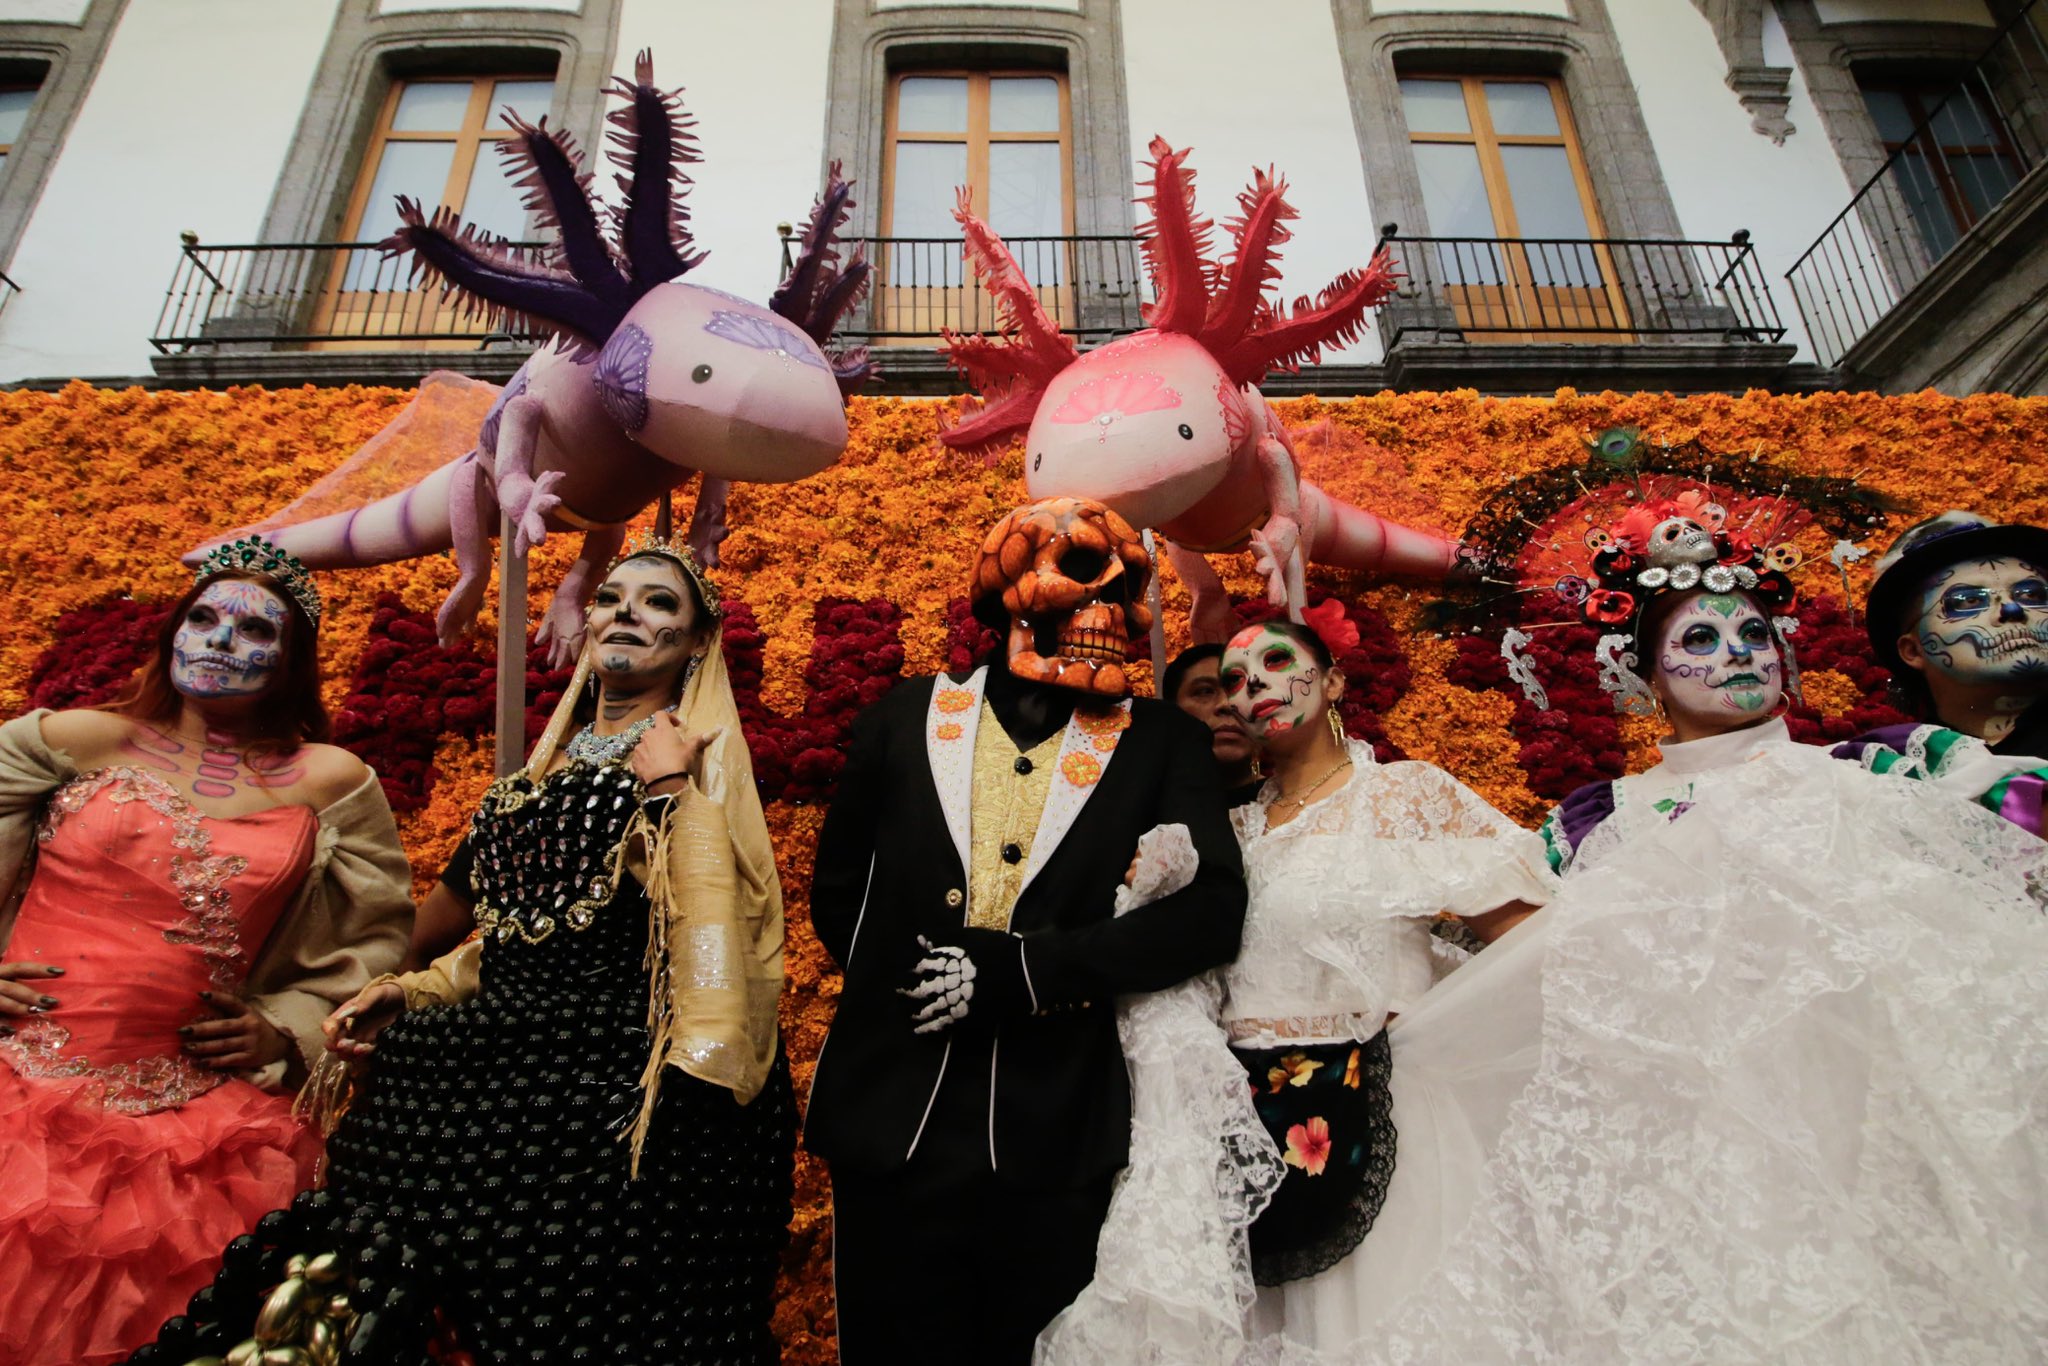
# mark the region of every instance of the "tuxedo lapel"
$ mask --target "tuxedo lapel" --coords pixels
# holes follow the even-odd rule
[[[938,799],[964,875],[969,871],[975,743],[987,681],[986,666],[973,672],[964,684],[957,684],[944,674],[935,679],[925,725],[926,751]]]
[[[1051,783],[1032,844],[1031,856],[1019,892],[1019,902],[1068,832],[1106,772],[1131,721],[1131,703],[1128,697],[1109,710],[1077,707],[1065,730]]]

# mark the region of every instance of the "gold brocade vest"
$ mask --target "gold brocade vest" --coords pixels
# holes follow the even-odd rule
[[[970,840],[968,926],[1006,931],[1031,858],[1033,840],[1042,816],[1066,728],[1060,728],[1034,748],[1021,752],[985,700],[974,738],[974,770]]]

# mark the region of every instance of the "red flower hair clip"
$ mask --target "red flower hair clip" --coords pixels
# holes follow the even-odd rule
[[[1331,596],[1315,607],[1305,609],[1302,613],[1303,622],[1310,627],[1322,641],[1333,657],[1340,657],[1359,645],[1361,638],[1359,627],[1348,616],[1341,601]]]

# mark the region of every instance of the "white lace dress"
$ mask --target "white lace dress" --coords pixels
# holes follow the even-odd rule
[[[1235,813],[1251,897],[1240,955],[1220,979],[1124,1004],[1125,1049],[1133,1064],[1134,1147],[1101,1238],[1095,1282],[1042,1336],[1037,1360],[1050,1363],[1230,1362],[1244,1350],[1246,1335],[1346,1341],[1354,1328],[1361,1284],[1386,1274],[1399,1249],[1381,1251],[1372,1239],[1322,1274],[1251,1293],[1242,1232],[1278,1182],[1277,1155],[1246,1100],[1245,1072],[1220,1045],[1226,1035],[1243,1048],[1371,1040],[1392,1012],[1408,1010],[1431,987],[1447,950],[1428,930],[1439,913],[1476,914],[1516,900],[1543,903],[1555,889],[1540,842],[1439,769],[1419,763],[1378,764],[1367,745],[1351,742],[1354,770],[1344,786],[1274,831],[1264,829],[1271,792]],[[1415,1189],[1433,1186],[1437,1161],[1428,1143],[1409,1144],[1399,1092],[1393,1098],[1398,1172],[1416,1166]],[[1209,1024],[1182,1008],[1193,991],[1205,992]],[[1392,1191],[1378,1217],[1405,1218]]]
[[[2048,926],[2039,901],[2048,845],[1940,786],[1878,776],[1791,741],[1780,726],[1667,748],[1664,766],[1620,785],[1613,818],[1581,841],[1561,895],[1431,992],[1390,1028],[1404,1148],[1386,1209],[1362,1248],[1393,1273],[1359,1288],[1357,1332],[1339,1344],[1320,1334],[1257,1341],[1243,1359],[1274,1362],[1431,1363],[2002,1363],[2043,1360],[2048,1334]],[[1405,1191],[1412,1140],[1426,1133],[1438,1166],[1426,1191]]]

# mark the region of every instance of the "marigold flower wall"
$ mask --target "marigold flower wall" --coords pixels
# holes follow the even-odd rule
[[[806,1087],[839,987],[809,929],[806,901],[812,851],[851,716],[902,676],[964,663],[985,640],[961,602],[983,531],[1024,497],[1017,454],[991,465],[945,452],[932,440],[951,403],[876,398],[853,402],[849,451],[832,471],[793,486],[735,488],[720,580],[733,604],[726,641],[789,903],[789,987],[782,1016],[800,1090]],[[105,698],[144,654],[163,608],[190,582],[177,554],[212,533],[253,521],[281,507],[399,414],[410,391],[368,388],[152,393],[73,386],[61,392],[0,394],[0,709],[76,705]],[[1593,434],[1620,425],[1673,445],[1695,438],[1736,458],[1757,454],[1803,473],[1853,476],[1900,508],[1863,540],[1875,553],[1909,520],[1955,505],[2009,519],[2048,522],[2048,401],[1998,397],[1580,395],[1563,390],[1553,399],[1495,400],[1464,392],[1282,401],[1309,476],[1337,495],[1395,519],[1453,535],[1503,480],[1583,459]],[[1354,682],[1344,708],[1349,728],[1385,755],[1437,761],[1526,824],[1576,784],[1646,763],[1656,724],[1615,718],[1595,685],[1581,630],[1542,632],[1530,654],[1552,705],[1540,712],[1512,685],[1491,639],[1438,637],[1420,624],[1430,590],[1315,572],[1310,596],[1338,598],[1360,638],[1341,658]],[[452,560],[439,555],[405,565],[323,574],[325,691],[338,735],[383,775],[422,891],[433,881],[491,773],[491,637],[446,650],[434,643],[430,615],[455,578]],[[1799,645],[1807,701],[1793,716],[1803,739],[1842,737],[1893,715],[1836,571],[1824,563],[1803,570]],[[822,1170],[800,1157],[798,1203],[776,1327],[792,1363],[831,1360],[828,1197]],[[534,556],[529,611],[534,617],[569,561],[573,538],[556,536]],[[534,661],[528,672],[531,735],[564,681]],[[1166,571],[1169,645],[1185,644],[1186,595]],[[1242,562],[1225,573],[1248,618],[1264,613]],[[1860,599],[1871,561],[1850,567],[1847,588]]]

